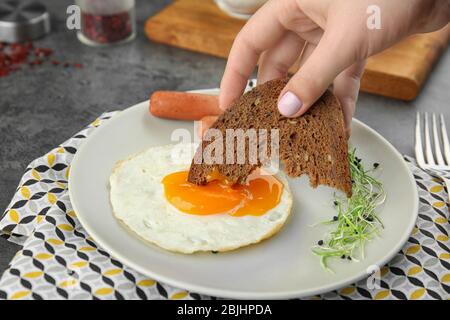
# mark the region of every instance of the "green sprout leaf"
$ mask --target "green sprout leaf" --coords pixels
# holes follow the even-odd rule
[[[379,235],[381,230],[384,226],[378,216],[376,209],[385,202],[386,196],[382,184],[370,175],[375,170],[378,168],[378,164],[369,170],[366,171],[360,160],[356,155],[356,149],[349,151],[349,157],[350,170],[352,181],[352,197],[348,198],[335,196],[334,202],[337,212],[338,217],[321,223],[334,226],[326,235],[325,239],[320,242],[312,248],[313,253],[319,256],[323,268],[331,271],[328,267],[328,262],[330,258],[344,258],[354,261],[358,261],[359,256],[364,260],[364,248],[366,243]]]

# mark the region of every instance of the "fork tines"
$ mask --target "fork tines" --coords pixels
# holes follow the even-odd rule
[[[417,112],[416,125],[416,130],[415,134],[416,140],[415,147],[416,159],[420,167],[441,170],[450,170],[450,146],[445,123],[444,117],[441,113],[439,117],[440,127],[439,131],[436,116],[433,112],[432,119],[432,126],[433,144],[431,141],[429,119],[428,113],[424,113],[424,131],[422,131],[421,122],[421,114]],[[422,141],[423,134],[425,139],[425,148],[423,148]],[[434,154],[433,151],[432,144],[434,147]]]

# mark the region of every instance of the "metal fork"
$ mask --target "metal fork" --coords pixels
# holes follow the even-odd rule
[[[440,113],[440,131],[438,127],[435,113],[432,116],[432,129],[434,152],[433,151],[430,135],[430,129],[428,112],[424,114],[424,131],[422,131],[421,124],[421,117],[420,113],[417,113],[415,138],[415,148],[416,160],[420,168],[424,169],[433,176],[437,177],[443,181],[447,188],[447,192],[450,193],[450,146],[445,123],[444,116]],[[425,140],[425,148],[423,148],[422,141],[422,134],[424,134]],[[449,203],[450,201],[450,194],[449,196]],[[439,130],[441,134],[439,135]]]

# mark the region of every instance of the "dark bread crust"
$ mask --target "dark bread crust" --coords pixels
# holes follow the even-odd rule
[[[285,171],[290,177],[298,177],[304,174],[309,175],[311,187],[316,187],[321,183],[341,190],[351,197],[352,187],[348,159],[348,147],[342,109],[336,97],[329,91],[325,92],[323,96],[302,116],[294,119],[284,117],[278,112],[277,105],[278,96],[287,83],[288,79],[276,79],[258,86],[235,101],[218,119],[212,127],[221,131],[225,137],[225,129],[268,129],[279,128],[279,155]],[[192,162],[189,173],[188,181],[197,184],[207,184],[207,176],[215,169],[233,183],[243,183],[249,174],[257,167],[261,166],[261,163],[251,164],[246,156],[246,162],[242,164],[209,164]],[[202,148],[197,149],[197,157],[207,145],[213,141],[202,141]],[[268,137],[268,149],[270,155],[270,137]],[[225,147],[222,156],[225,160]],[[248,143],[246,143],[247,152],[248,156]]]

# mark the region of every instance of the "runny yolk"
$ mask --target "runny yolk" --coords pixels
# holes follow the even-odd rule
[[[252,173],[247,179],[245,184],[233,186],[217,172],[208,177],[209,182],[205,185],[200,186],[187,182],[188,171],[180,171],[168,175],[163,178],[162,182],[164,186],[165,196],[168,201],[179,210],[185,213],[199,215],[210,215],[214,214],[227,213],[233,216],[242,216],[246,215],[261,216],[278,204],[283,190],[283,184],[274,177],[269,175],[262,175],[258,172]]]

